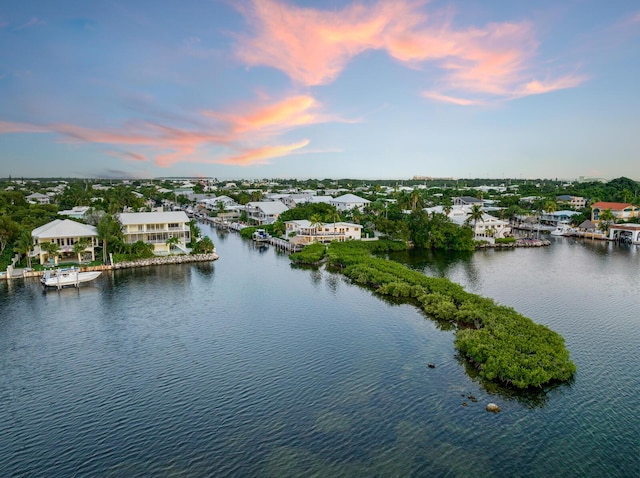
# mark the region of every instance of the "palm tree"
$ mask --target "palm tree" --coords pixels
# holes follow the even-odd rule
[[[91,245],[91,239],[87,237],[83,237],[74,243],[73,248],[73,252],[77,254],[79,263],[81,262],[81,258],[82,254],[89,245]]]
[[[420,207],[418,206],[422,207],[422,198],[417,190],[413,190],[411,194],[410,193],[411,210],[414,211]]]
[[[194,248],[194,252],[206,254],[214,251],[214,245],[212,241],[208,236],[204,236],[201,240],[197,242]]]
[[[173,237],[169,237],[166,241],[166,245],[168,246],[169,250],[170,253],[171,249],[171,248],[179,243],[179,238],[176,236],[171,236]]]
[[[108,243],[118,237],[121,233],[120,224],[114,216],[110,214],[105,214],[101,219],[97,226],[98,239],[102,241],[103,251],[103,262],[107,263],[107,253]]]
[[[310,227],[316,230],[316,234],[319,226],[322,226],[323,222],[321,216],[318,214],[312,214],[310,218]]]
[[[27,260],[27,266],[31,269],[31,258],[30,254],[33,249],[33,240],[29,230],[23,229],[20,235],[14,248],[14,252],[26,256]]]
[[[50,259],[53,255],[54,261],[54,263],[57,264],[58,255],[60,247],[59,246],[56,242],[49,242],[42,244],[41,247],[47,254]]]
[[[190,240],[191,244],[195,244],[197,242],[201,235],[201,231],[199,227],[198,226],[196,221],[192,219],[187,223],[189,227],[190,231]]]
[[[471,209],[465,221],[466,224],[469,225],[473,222],[474,226],[474,235],[475,233],[475,226],[479,220],[484,223],[484,219],[482,210],[480,205],[474,204]]]
[[[607,234],[610,225],[614,223],[616,218],[614,214],[612,213],[611,209],[606,209],[599,214],[599,228],[603,233]]]

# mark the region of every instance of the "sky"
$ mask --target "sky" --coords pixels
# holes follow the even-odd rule
[[[623,0],[452,1],[388,0],[355,1],[268,0],[94,0],[8,0],[0,4],[0,177],[152,178],[156,177],[409,179],[414,176],[469,178],[528,178],[629,177],[640,181],[640,2]]]

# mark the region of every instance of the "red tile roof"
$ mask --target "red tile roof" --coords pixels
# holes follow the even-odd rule
[[[608,209],[612,210],[623,210],[627,208],[632,207],[632,204],[628,203],[608,202],[597,202],[592,205],[592,209],[596,209],[604,210]]]

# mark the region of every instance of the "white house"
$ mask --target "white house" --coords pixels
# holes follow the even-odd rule
[[[279,201],[264,201],[262,202],[249,202],[245,207],[248,219],[258,225],[270,224],[276,221],[282,213],[288,210],[287,206]]]
[[[460,226],[468,225],[473,229],[476,238],[503,238],[509,236],[511,232],[511,228],[508,222],[504,221],[483,212],[482,220],[477,221],[469,221],[468,219],[472,206],[453,206],[446,215],[454,223]],[[424,209],[429,213],[438,213],[445,214],[444,208],[440,206]]]
[[[369,200],[362,198],[353,194],[348,193],[332,199],[329,203],[335,207],[339,211],[344,211],[351,210],[357,208],[361,210],[370,202]]]
[[[312,196],[308,199],[310,203],[323,203],[330,204],[333,199],[331,196]]]
[[[287,194],[279,200],[289,208],[294,208],[299,205],[304,204],[310,201],[310,200],[313,195],[309,194]]]
[[[309,244],[315,242],[328,242],[337,241],[342,242],[348,240],[357,240],[361,239],[362,225],[347,222],[325,223],[312,224],[309,220],[293,220],[285,222],[286,233],[292,243],[299,244]]]
[[[453,222],[461,226],[467,224],[474,230],[474,234],[476,238],[503,238],[508,236],[511,232],[511,228],[508,222],[499,219],[488,214],[484,213],[481,220],[475,221],[468,221],[468,216],[464,217],[459,216],[449,217]]]
[[[88,206],[74,206],[72,209],[68,210],[59,211],[57,214],[67,216],[71,218],[78,219],[84,219],[86,212],[91,208]]]
[[[460,197],[456,197],[452,198],[453,200],[453,204],[457,206],[468,206],[477,205],[482,206],[484,202],[480,199],[469,196],[462,196]]]
[[[87,238],[90,242],[83,252],[85,256],[89,253],[92,261],[95,260],[95,249],[98,245],[98,235],[96,227],[76,222],[69,219],[57,219],[53,221],[33,230],[31,234],[34,242],[34,248],[31,256],[39,256],[39,261],[42,265],[48,255],[44,247],[44,243],[54,243],[58,245],[58,252],[54,258],[54,262],[57,264],[59,260],[77,261],[77,255],[73,250],[74,245],[81,239]]]
[[[175,237],[179,240],[174,246],[184,252],[188,252],[186,245],[190,240],[190,229],[188,223],[190,220],[184,211],[172,211],[168,212],[154,212],[122,213],[118,215],[124,236],[124,242],[129,244],[141,241],[154,246],[154,253],[163,254],[169,253],[171,246],[166,243],[171,238]]]
[[[25,198],[29,204],[50,204],[51,200],[50,196],[44,194],[38,193],[34,193],[29,195]]]

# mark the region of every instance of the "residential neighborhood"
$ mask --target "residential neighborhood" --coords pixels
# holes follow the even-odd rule
[[[594,239],[640,243],[636,227],[640,213],[637,182],[622,177],[609,182],[520,181],[456,180],[451,178],[397,181],[331,180],[250,180],[222,181],[210,178],[197,180],[97,180],[7,179],[0,181],[3,215],[1,219],[3,270],[10,264],[33,259],[39,264],[67,262],[89,263],[106,257],[105,249],[119,257],[144,253],[159,256],[170,254],[189,254],[197,242],[196,221],[208,221],[216,226],[265,227],[269,235],[297,247],[316,242],[371,240],[384,237],[411,243],[416,247],[451,248],[506,244],[518,237],[532,237],[562,229],[563,233]],[[435,243],[419,232],[426,227],[440,227],[452,236],[470,230],[469,238]],[[30,217],[28,221],[13,218],[13,206],[21,205],[21,217]],[[28,234],[30,244],[18,246],[20,234]],[[106,217],[114,229],[109,234],[102,233]],[[445,218],[443,223],[433,222],[439,217]]]

